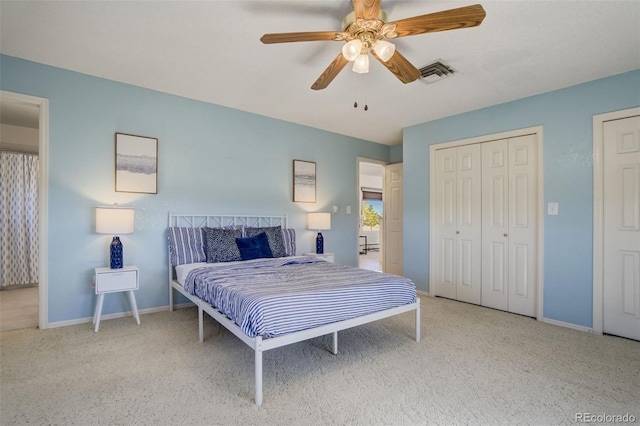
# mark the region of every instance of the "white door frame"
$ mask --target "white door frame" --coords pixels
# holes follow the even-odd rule
[[[429,294],[435,298],[435,288],[430,287],[436,285],[435,269],[436,261],[435,251],[436,247],[435,231],[437,226],[434,207],[436,203],[435,172],[436,168],[435,161],[435,150],[510,138],[533,134],[537,136],[538,165],[537,170],[537,201],[538,205],[537,236],[537,272],[536,317],[539,322],[545,318],[543,314],[544,258],[544,207],[543,126],[536,126],[494,134],[481,136],[460,140],[431,145],[429,154],[430,158],[429,168],[430,172],[430,223],[429,260],[430,264],[429,275]]]
[[[38,281],[39,291],[39,329],[48,329],[48,255],[47,251],[48,223],[48,172],[49,150],[49,99],[0,90],[0,99],[9,101],[39,107],[39,149],[38,206],[38,237],[39,257],[38,261],[39,273]]]
[[[640,107],[593,115],[593,159],[594,163],[593,174],[593,301],[592,332],[602,334],[604,329],[603,302],[603,277],[604,271],[603,267],[604,245],[604,213],[603,196],[604,176],[603,163],[604,137],[603,126],[605,122],[640,115]]]

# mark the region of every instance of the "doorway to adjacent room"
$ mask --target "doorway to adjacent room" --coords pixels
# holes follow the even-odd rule
[[[358,266],[363,269],[378,271],[383,271],[382,256],[383,251],[382,242],[382,232],[384,213],[383,197],[384,163],[361,159],[358,164],[359,175],[358,186],[360,204],[359,209],[359,221]]]

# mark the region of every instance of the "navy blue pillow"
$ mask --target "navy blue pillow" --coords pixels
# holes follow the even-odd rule
[[[242,260],[248,260],[260,258],[272,258],[273,255],[269,245],[269,241],[265,231],[255,236],[244,238],[236,238],[236,243],[241,254]]]

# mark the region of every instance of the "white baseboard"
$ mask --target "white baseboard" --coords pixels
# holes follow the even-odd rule
[[[431,296],[429,292],[418,290],[417,289],[417,293],[418,295],[427,296]]]
[[[93,315],[92,317],[88,317],[55,322],[49,322],[48,328],[54,328],[75,325],[93,322]],[[102,315],[100,321],[124,317],[133,316],[132,311],[123,312],[104,315]],[[138,310],[140,315],[149,314],[168,310],[170,306],[166,305],[165,306],[143,309]],[[174,309],[181,309],[196,306],[192,303],[189,302],[181,304],[174,304]]]
[[[598,334],[592,328],[578,325],[561,321],[545,318],[544,317],[541,321],[545,323],[546,323],[576,330],[590,333],[594,334]]]

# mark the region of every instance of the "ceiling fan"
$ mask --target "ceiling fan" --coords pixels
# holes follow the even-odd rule
[[[343,31],[300,32],[264,34],[260,39],[264,44],[310,41],[345,41],[342,51],[324,71],[311,87],[315,90],[325,89],[344,67],[350,62],[354,62],[353,71],[365,74],[369,69],[369,52],[380,62],[405,84],[413,81],[420,77],[420,71],[396,50],[394,45],[384,39],[390,39],[427,33],[472,27],[480,25],[486,14],[482,6],[478,4],[404,19],[393,22],[386,22],[386,14],[380,7],[380,0],[352,0],[354,11],[343,19]]]

